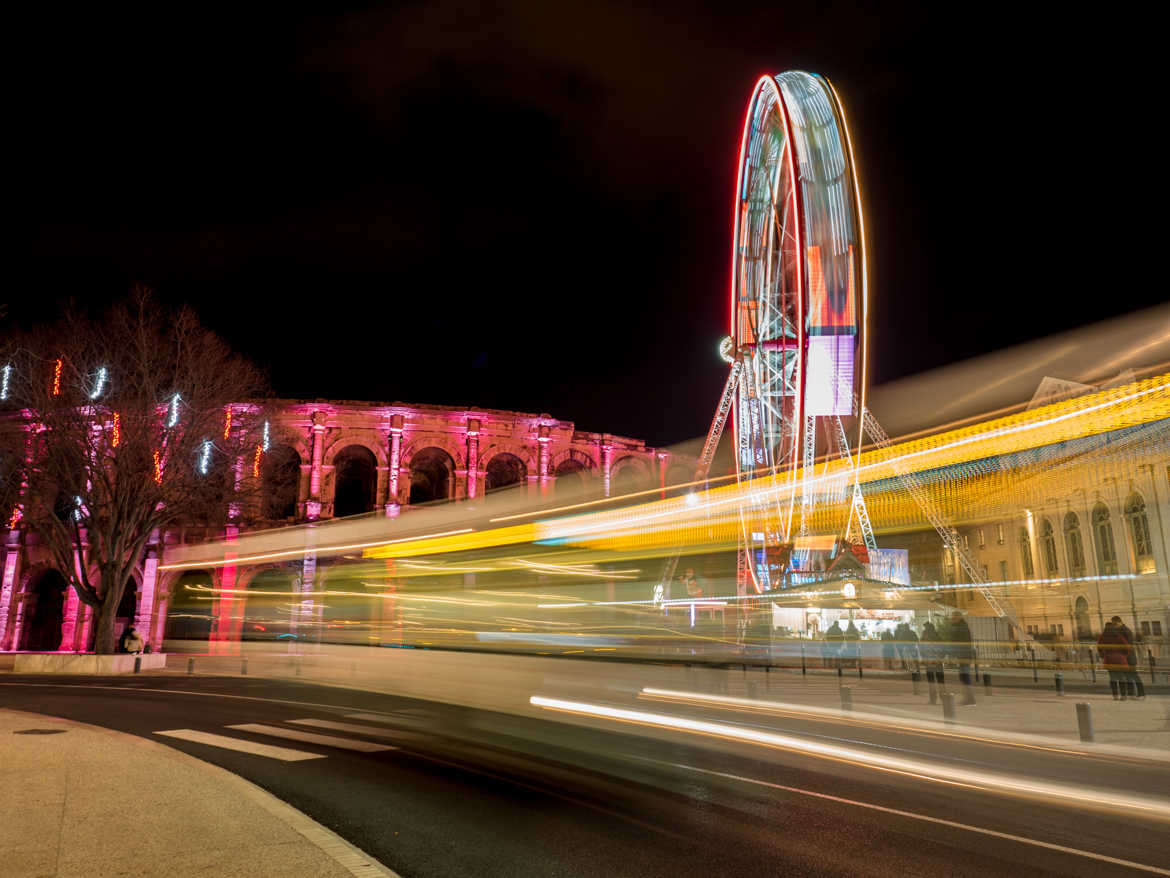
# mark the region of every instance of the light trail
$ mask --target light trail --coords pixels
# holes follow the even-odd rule
[[[533,695],[529,700],[531,705],[548,710],[700,735],[756,745],[823,758],[855,766],[958,787],[1049,801],[1056,799],[1081,807],[1103,807],[1170,822],[1170,800],[1119,794],[1099,789],[951,767],[921,760],[892,756],[877,752],[716,722]]]

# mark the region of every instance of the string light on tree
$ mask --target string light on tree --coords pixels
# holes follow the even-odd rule
[[[112,439],[112,447],[117,447],[120,442],[120,414],[116,411],[113,416]]]
[[[225,441],[229,439],[232,422],[232,409],[230,405],[225,407],[225,423],[223,437]]]
[[[59,358],[55,361],[53,382],[52,389],[52,395],[56,396],[60,395],[62,371],[63,371],[63,360]]]
[[[209,468],[212,445],[211,440],[204,440],[202,444],[199,463],[199,470],[202,475],[206,475]]]
[[[171,429],[177,425],[179,417],[179,405],[181,397],[179,393],[174,393],[169,406],[169,412],[166,426]]]
[[[253,478],[259,478],[260,474],[260,466],[263,449],[262,445],[258,444],[255,449],[253,465]]]
[[[153,453],[154,469],[154,479],[157,484],[161,484],[163,471],[161,457],[159,450],[155,450]]]
[[[0,401],[8,401],[10,390],[10,381],[12,366],[9,364],[3,367],[0,377]]]
[[[108,375],[107,367],[104,366],[99,368],[96,378],[95,386],[89,395],[91,399],[98,399],[104,390]]]
[[[262,451],[266,453],[269,449],[270,441],[270,428],[269,421],[265,420],[263,427]]]

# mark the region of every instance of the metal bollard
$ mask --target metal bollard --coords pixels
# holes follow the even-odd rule
[[[806,676],[806,668],[805,649],[803,643],[801,645],[801,668],[802,676]]]
[[[990,673],[983,673],[983,679],[985,695],[990,696],[992,693],[992,681]]]
[[[911,673],[912,690],[914,695],[920,695],[920,676],[919,672],[915,671]]]
[[[246,655],[242,656],[241,675],[247,675],[248,671],[248,659]]]
[[[187,675],[193,675],[195,670],[195,659],[192,657],[188,659],[187,668]]]
[[[1038,682],[1038,672],[1036,660],[1035,653],[1033,649],[1029,648],[1029,651],[1031,658],[1033,674],[1033,679],[1034,683]]]
[[[1058,695],[1062,697],[1065,693],[1063,673],[1057,671],[1054,676],[1054,681],[1055,689]]]
[[[955,721],[956,711],[955,697],[953,693],[943,693],[942,698],[943,716],[945,721],[952,723]]]
[[[853,710],[852,691],[850,687],[840,687],[841,705],[841,710]]]
[[[1091,742],[1095,740],[1091,709],[1090,703],[1076,703],[1076,710],[1080,741]]]
[[[136,655],[134,661],[133,673],[139,673],[141,669],[141,655]]]
[[[863,668],[860,660],[859,659],[857,668],[858,678],[861,679],[863,678]]]
[[[1155,684],[1155,658],[1153,655],[1152,650],[1147,650],[1147,654],[1149,667],[1150,679],[1151,684]]]

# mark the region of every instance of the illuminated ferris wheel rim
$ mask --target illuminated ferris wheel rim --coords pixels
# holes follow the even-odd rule
[[[742,361],[744,376],[735,403],[734,423],[737,474],[742,481],[769,474],[794,482],[799,471],[816,455],[817,417],[856,418],[855,450],[860,447],[866,381],[868,296],[863,218],[852,147],[839,96],[827,78],[799,71],[759,77],[748,104],[741,141],[733,219],[729,341],[720,353]],[[792,536],[795,491],[786,510],[778,510],[785,540]],[[839,453],[852,454],[843,425]],[[752,542],[749,524],[745,519],[745,539]]]

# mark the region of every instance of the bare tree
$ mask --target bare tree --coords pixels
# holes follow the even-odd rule
[[[22,337],[9,353],[9,406],[1,459],[21,458],[20,477],[7,479],[13,518],[36,532],[49,550],[58,570],[96,614],[95,652],[108,654],[115,650],[115,616],[130,574],[141,564],[150,539],[183,522],[215,527],[255,509],[265,422],[262,407],[248,402],[266,390],[261,374],[200,323],[190,308],[167,309],[142,288],[99,320],[72,312],[59,324]],[[20,433],[24,453],[18,452],[11,437]]]

